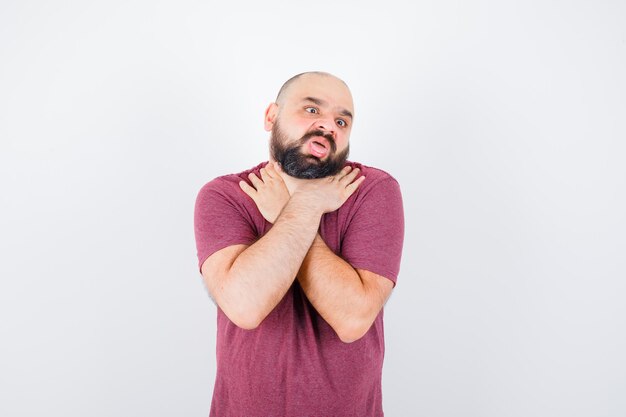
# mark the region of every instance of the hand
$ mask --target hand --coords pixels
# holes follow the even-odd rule
[[[337,210],[356,190],[365,179],[364,175],[355,180],[360,171],[358,167],[353,169],[349,166],[345,166],[339,173],[334,176],[317,179],[307,180],[297,180],[296,184],[296,188],[293,195],[308,200],[307,203],[313,208],[318,210],[323,214]]]
[[[240,181],[239,184],[241,188],[246,194],[252,198],[264,218],[269,222],[273,224],[280,213],[286,204],[290,197],[288,190],[282,178],[276,170],[273,162],[269,162],[266,167],[260,169],[261,178],[259,179],[254,173],[250,173],[248,177],[254,186],[250,186],[246,181]]]

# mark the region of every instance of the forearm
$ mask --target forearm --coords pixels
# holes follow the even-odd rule
[[[254,328],[265,318],[280,301],[291,285],[314,238],[319,226],[321,214],[310,210],[306,200],[295,194],[286,205],[271,229],[256,242],[244,250],[235,260],[220,283],[218,304],[224,311],[228,310],[230,319],[236,318],[246,328]]]
[[[320,236],[316,235],[314,241],[303,262],[298,274],[298,280],[307,297],[319,313],[330,325],[344,342],[349,342],[358,339],[370,327],[377,311],[372,311],[369,301],[372,295],[369,288],[365,285],[358,273],[349,263],[333,253]]]

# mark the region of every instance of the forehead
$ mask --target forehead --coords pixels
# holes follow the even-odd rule
[[[329,104],[332,107],[339,107],[347,110],[353,113],[353,101],[350,91],[344,82],[332,76],[328,76],[312,74],[307,74],[294,81],[295,82],[288,88],[286,100],[291,104],[296,104],[304,100],[308,97],[314,97]]]

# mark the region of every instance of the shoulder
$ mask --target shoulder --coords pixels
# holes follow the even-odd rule
[[[252,199],[241,190],[239,183],[242,179],[248,181],[248,174],[251,172],[257,172],[268,163],[264,162],[250,169],[234,174],[228,174],[217,177],[202,186],[197,196],[195,206],[195,213],[196,219],[211,219],[212,222],[221,222],[231,226],[237,224],[250,226],[258,236],[263,230],[265,221]],[[243,218],[244,222],[240,222]]]
[[[218,195],[225,198],[244,199],[246,195],[240,190],[239,182],[242,180],[248,181],[248,175],[253,172],[258,174],[260,169],[266,165],[267,161],[261,163],[254,167],[238,173],[226,174],[213,179],[202,186],[198,194],[198,198],[211,195],[215,196]]]
[[[354,168],[358,167],[362,173],[366,178],[357,191],[356,194],[365,195],[374,190],[380,191],[389,190],[399,190],[399,183],[391,174],[379,168],[373,167],[357,162],[348,161],[346,164],[351,166]]]

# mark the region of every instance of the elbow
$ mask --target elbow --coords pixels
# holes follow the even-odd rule
[[[259,326],[260,322],[251,318],[243,317],[241,318],[229,317],[230,321],[232,322],[238,327],[244,330],[253,330],[257,328]]]
[[[337,335],[342,342],[348,344],[355,342],[361,339],[369,330],[371,326],[371,323],[368,324],[364,323],[351,323],[351,325],[347,325],[340,328],[336,330]]]
[[[259,313],[246,309],[234,309],[229,311],[222,310],[229,320],[238,327],[245,330],[253,330],[257,328],[261,323],[265,317]]]
[[[218,308],[228,319],[231,322],[241,329],[248,330],[253,330],[257,328],[265,318],[268,315],[262,311],[260,307],[247,302],[239,297],[233,297],[228,293],[224,291],[212,291],[211,294]]]
[[[360,337],[345,336],[341,336],[341,334],[339,337],[342,342],[346,344],[350,344],[360,339]]]

